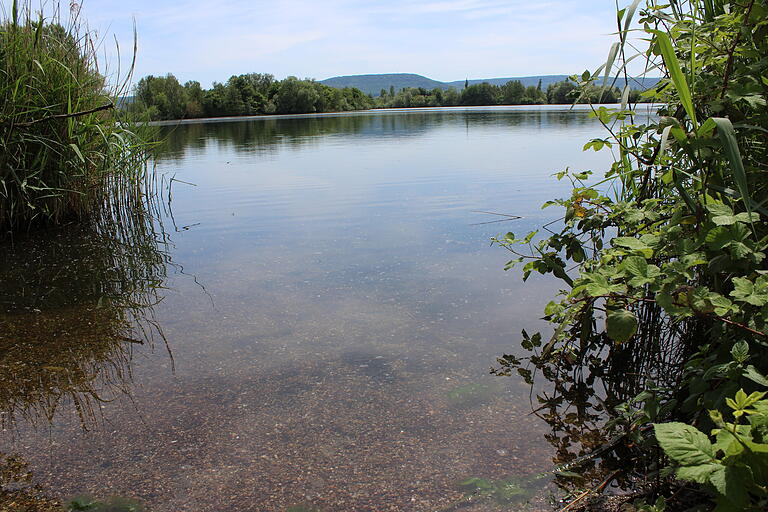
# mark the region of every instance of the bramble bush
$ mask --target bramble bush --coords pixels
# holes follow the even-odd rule
[[[590,171],[562,171],[557,179],[571,179],[572,195],[543,205],[565,209],[560,231],[518,237],[511,233],[493,240],[516,254],[507,269],[522,264],[524,279],[533,272],[551,273],[566,284],[560,298],[546,306],[545,315],[555,330],[549,342],[524,333],[523,346],[531,351],[530,364],[555,383],[601,378],[606,390],[604,404],[613,418],[605,427],[608,431],[622,428],[642,449],[648,471],[659,471],[654,462],[653,440],[642,439],[643,426],[654,424],[655,440],[664,451],[678,479],[701,483],[702,496],[711,496],[717,510],[764,510],[768,503],[767,401],[762,400],[768,379],[768,267],[765,260],[768,247],[768,107],[768,6],[764,0],[743,0],[727,3],[717,0],[672,1],[663,5],[649,0],[642,9],[638,0],[617,13],[618,37],[603,68],[574,78],[583,89],[605,80],[617,70],[629,78],[628,63],[637,57],[645,61],[645,72],[664,76],[657,86],[642,95],[660,105],[655,115],[639,115],[625,93],[620,107],[593,107],[592,115],[605,126],[606,136],[586,143],[584,150],[611,151],[615,161],[599,181]],[[530,381],[532,371],[513,355],[503,356],[495,373],[508,374],[515,368]],[[647,51],[633,51],[640,37],[649,43]],[[705,432],[717,437],[713,444]]]

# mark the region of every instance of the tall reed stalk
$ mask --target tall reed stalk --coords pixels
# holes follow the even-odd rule
[[[57,10],[49,17],[34,11],[30,0],[14,0],[10,13],[4,13],[0,22],[0,237],[37,227],[101,216],[105,205],[135,200],[147,176],[142,142],[130,125],[120,118],[120,112],[115,107],[117,100],[127,89],[133,65],[117,85],[110,85],[100,72],[97,57],[98,41],[81,23],[78,5],[73,2],[66,17]]]

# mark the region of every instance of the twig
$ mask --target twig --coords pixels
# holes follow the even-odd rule
[[[734,53],[740,41],[742,32],[740,30],[734,39],[733,43],[728,53],[721,95],[723,99],[727,91],[728,86],[733,67]],[[745,24],[746,26],[754,4],[754,0],[751,0],[747,8],[745,15]]]
[[[481,213],[493,215],[506,217],[512,219],[521,219],[522,217],[520,216],[494,212],[486,211],[476,211],[474,210],[471,212],[476,213]]]
[[[606,486],[620,473],[620,469],[613,472],[597,486],[591,489],[589,489],[581,493],[578,497],[562,508],[559,512],[567,512],[573,509],[571,508],[585,498],[593,494],[597,494],[602,493]]]
[[[110,103],[87,110],[68,114],[55,114],[31,121],[12,124],[15,127],[24,127],[33,125],[38,123],[55,119],[59,119],[77,117],[102,111],[112,109],[114,108],[114,104],[111,101]]]
[[[738,327],[747,331],[753,334],[765,337],[768,337],[768,334],[760,331],[755,330],[745,325],[735,322],[723,317],[717,316],[714,317],[723,321],[728,324]]]

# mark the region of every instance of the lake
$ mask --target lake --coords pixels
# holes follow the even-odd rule
[[[520,331],[546,328],[538,318],[559,287],[554,280],[534,275],[524,284],[518,271],[503,272],[510,253],[489,243],[491,237],[511,231],[522,234],[558,218],[559,210],[539,208],[544,201],[567,194],[570,185],[551,176],[564,168],[602,172],[609,165],[609,154],[581,151],[585,142],[604,133],[583,108],[523,107],[421,109],[190,123],[162,128],[165,143],[155,162],[161,178],[150,221],[135,215],[129,235],[73,228],[4,246],[0,342],[0,410],[4,427],[0,452],[22,456],[44,493],[59,498],[120,496],[136,499],[151,511],[422,511],[447,510],[463,496],[457,484],[470,478],[526,478],[552,468],[555,449],[547,442],[548,425],[531,413],[530,390],[518,377],[491,377],[488,370],[503,353],[521,354]],[[544,478],[520,493],[529,510],[544,510],[553,490]],[[492,503],[477,503],[462,510],[494,510]]]

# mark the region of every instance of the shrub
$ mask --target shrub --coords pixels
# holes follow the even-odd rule
[[[524,277],[532,272],[551,273],[567,285],[560,299],[547,305],[544,317],[553,323],[554,334],[548,343],[524,334],[523,346],[535,352],[530,361],[555,383],[560,401],[602,382],[606,391],[599,410],[607,409],[614,417],[605,429],[622,428],[640,454],[620,469],[631,475],[634,467],[657,471],[652,445],[640,433],[653,422],[657,439],[683,479],[699,482],[717,490],[718,510],[765,510],[768,500],[764,481],[768,455],[764,442],[764,411],[749,426],[723,422],[728,414],[748,409],[750,400],[766,408],[760,390],[768,386],[768,282],[766,260],[768,244],[768,212],[766,208],[768,61],[768,6],[764,0],[741,0],[726,4],[716,0],[694,0],[660,5],[650,1],[639,11],[641,31],[651,44],[640,56],[647,60],[646,69],[661,69],[663,80],[642,95],[661,105],[655,116],[638,116],[624,91],[621,108],[593,107],[592,115],[605,126],[606,136],[587,142],[584,150],[613,150],[616,160],[597,184],[589,172],[562,172],[573,184],[571,196],[545,205],[562,207],[565,213],[561,230],[542,237],[535,231],[520,239],[511,233],[495,241],[517,254],[507,267],[525,262]],[[617,69],[627,77],[632,19],[641,3],[637,0],[617,14],[619,41],[613,45],[603,69],[574,78],[585,95]],[[712,452],[706,468],[691,468],[669,440],[676,435]],[[503,357],[498,373],[508,373],[515,366],[530,380],[531,372],[512,356]],[[713,447],[704,432],[715,430],[718,441]]]

